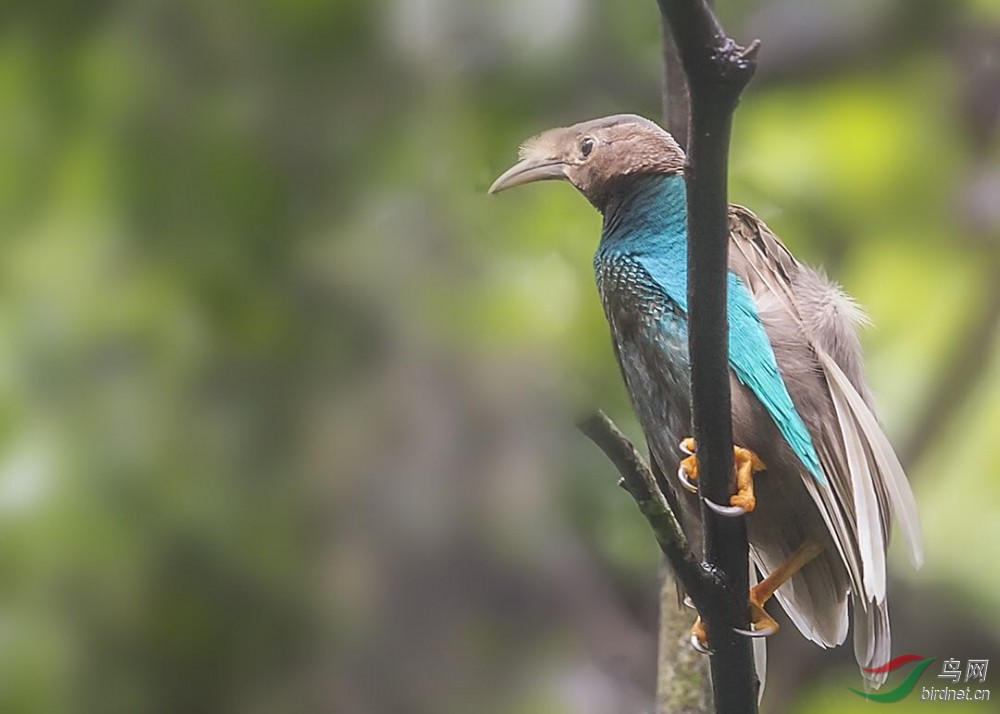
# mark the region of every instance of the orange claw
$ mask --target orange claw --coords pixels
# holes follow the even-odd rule
[[[762,460],[754,453],[748,449],[734,445],[734,458],[737,477],[737,491],[730,499],[730,506],[742,508],[747,514],[755,509],[756,503],[753,486],[753,474],[766,468]]]
[[[751,630],[745,630],[734,628],[734,632],[753,637],[766,637],[774,634],[780,629],[778,623],[764,610],[764,606],[777,589],[822,552],[822,546],[812,541],[807,541],[781,563],[765,578],[759,583],[751,588],[749,594]]]
[[[729,507],[723,506],[707,500],[708,506],[721,515],[730,516],[739,516],[754,511],[756,504],[753,485],[753,475],[766,468],[765,464],[754,452],[739,446],[734,446],[734,458],[737,481],[737,491],[730,499]],[[697,442],[689,436],[679,444],[680,451],[690,455],[681,461],[678,470],[678,478],[685,489],[691,492],[697,492],[698,462],[695,454]]]
[[[696,483],[698,476],[698,462],[695,453],[696,446],[695,441],[692,437],[688,437],[681,442],[679,446],[680,450],[689,455],[680,462],[677,473],[678,479],[684,489],[692,493],[697,493],[698,489]]]
[[[712,654],[708,647],[708,639],[707,632],[700,615],[695,621],[691,629],[690,643],[694,649],[702,654]]]
[[[750,630],[732,628],[737,633],[752,637],[768,637],[778,632],[780,628],[776,620],[765,611],[764,606],[777,589],[822,552],[822,546],[812,541],[806,541],[759,583],[751,588],[748,597],[750,608]],[[707,632],[700,615],[692,626],[690,642],[693,648],[704,654],[710,654]]]

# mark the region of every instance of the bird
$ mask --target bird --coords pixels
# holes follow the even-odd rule
[[[905,474],[880,423],[865,375],[858,330],[869,320],[856,302],[822,272],[798,261],[771,230],[747,208],[732,204],[728,210],[729,237],[727,286],[728,350],[737,491],[728,504],[707,504],[723,516],[745,517],[751,562],[761,578],[750,590],[751,637],[769,637],[779,626],[763,607],[773,595],[802,635],[825,649],[845,643],[853,619],[853,651],[867,687],[879,688],[887,675],[870,671],[889,661],[891,640],[886,589],[886,553],[894,521],[901,532],[910,562],[919,569],[924,555],[917,505]],[[593,264],[597,287],[618,364],[662,487],[690,543],[701,557],[701,511],[697,493],[697,445],[692,438],[687,309],[687,250],[688,234],[684,152],[671,135],[653,121],[634,114],[619,114],[543,131],[520,145],[519,161],[500,175],[489,189],[490,195],[523,184],[549,180],[569,181],[604,217]],[[699,618],[692,629],[692,645],[707,652],[706,633]]]

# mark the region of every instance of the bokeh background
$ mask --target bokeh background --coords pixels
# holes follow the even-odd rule
[[[644,525],[601,454],[571,427],[575,417],[601,406],[638,438],[608,342],[589,267],[600,219],[569,187],[549,184],[489,198],[484,191],[528,134],[622,110],[660,117],[660,23],[654,2],[391,0],[380,2],[321,0],[10,0],[0,10],[0,713],[247,712],[595,714],[649,711],[654,678],[658,556]],[[736,117],[731,170],[731,198],[756,210],[801,258],[822,265],[867,307],[876,326],[864,333],[871,383],[913,483],[925,522],[928,560],[920,573],[893,557],[894,653],[1000,661],[1000,352],[1000,4],[993,0],[718,0],[719,14],[737,39],[762,38],[761,67]],[[766,711],[811,714],[870,710],[845,688],[860,683],[849,652],[815,650],[790,627],[773,639]],[[914,694],[892,712],[924,711]]]

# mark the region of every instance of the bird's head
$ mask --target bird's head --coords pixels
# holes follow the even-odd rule
[[[488,190],[492,194],[516,186],[537,181],[557,179],[568,181],[601,210],[609,192],[622,177],[650,174],[672,175],[682,173],[685,159],[683,151],[670,134],[653,122],[637,115],[621,114],[592,120],[565,127],[550,129],[524,142],[519,151],[520,161],[503,173]]]

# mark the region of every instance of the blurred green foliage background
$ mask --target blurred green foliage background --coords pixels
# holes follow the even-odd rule
[[[657,555],[643,524],[599,453],[572,430],[574,416],[601,406],[638,437],[613,359],[589,271],[600,218],[567,186],[548,185],[491,199],[484,192],[524,138],[544,128],[626,110],[660,117],[660,30],[655,2],[400,0],[156,0],[10,1],[0,12],[0,712],[256,712],[598,714],[649,710],[655,652]],[[928,564],[917,574],[894,558],[895,650],[943,658],[1000,658],[1000,571],[991,550],[1000,538],[1000,337],[1000,5],[993,0],[718,0],[722,21],[738,39],[762,38],[761,68],[735,118],[730,197],[753,208],[805,260],[822,265],[867,307],[877,327],[864,333],[870,376],[886,424],[910,472],[925,521]],[[813,714],[870,710],[844,687],[859,685],[849,653],[816,651],[790,627],[774,638],[766,710]],[[923,711],[914,694],[892,712]]]

